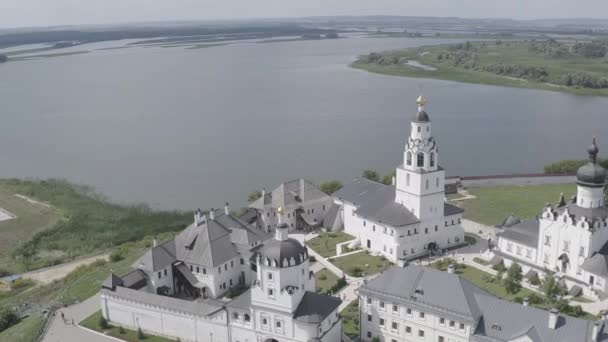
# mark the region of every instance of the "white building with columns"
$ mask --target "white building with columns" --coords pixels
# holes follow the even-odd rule
[[[515,262],[521,265],[525,272],[530,273],[536,272],[541,275],[552,272],[573,295],[582,291],[585,295],[596,297],[605,297],[608,283],[608,208],[605,202],[606,170],[599,165],[597,156],[599,151],[594,139],[592,144],[588,149],[589,161],[577,171],[577,194],[568,201],[562,196],[556,205],[547,204],[537,218],[523,221],[513,217],[501,228],[505,231],[499,233],[495,250],[495,262],[501,257],[507,265]]]
[[[172,240],[156,246],[138,262],[136,270],[122,277],[113,274],[102,284],[101,297],[102,316],[111,324],[184,341],[211,342],[339,342],[342,338],[342,319],[338,312],[340,298],[315,293],[315,276],[309,268],[308,249],[298,241],[289,237],[289,225],[282,221],[282,209],[278,210],[278,222],[274,239],[265,240],[263,234],[258,235],[256,229],[236,220],[226,207],[223,213],[212,210],[208,216],[196,211],[195,223]],[[227,288],[243,290],[241,294],[231,299],[224,297]],[[244,259],[242,250],[247,250],[251,258]],[[249,241],[254,241],[248,246],[243,245]]]
[[[461,224],[463,210],[445,202],[445,171],[440,165],[438,145],[432,134],[431,120],[425,109],[426,100],[421,96],[417,99],[418,109],[416,116],[411,122],[411,131],[404,147],[403,163],[396,168],[396,175],[393,186],[389,186],[361,178],[356,179],[333,194],[335,203],[340,204],[344,231],[356,237],[359,244],[370,251],[384,256],[393,262],[403,261],[415,258],[444,249],[454,247],[464,243],[464,231]]]

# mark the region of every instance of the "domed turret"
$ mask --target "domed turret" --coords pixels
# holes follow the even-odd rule
[[[277,210],[278,218],[278,224],[276,228],[276,232],[275,239],[266,243],[258,252],[262,263],[279,268],[295,266],[300,264],[308,259],[307,248],[301,244],[298,240],[288,237],[288,233],[289,227],[286,223],[282,222],[283,209],[281,207]]]
[[[602,166],[598,164],[597,159],[597,155],[599,150],[596,144],[595,137],[593,140],[592,145],[586,150],[589,154],[589,162],[584,165],[578,169],[577,174],[577,184],[582,186],[591,187],[603,187],[606,183],[606,178],[607,174],[606,170]]]

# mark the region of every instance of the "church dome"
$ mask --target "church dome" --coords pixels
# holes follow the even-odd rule
[[[420,112],[419,110],[416,116],[416,122],[430,122],[430,118],[426,111],[422,110]]]
[[[298,265],[307,260],[308,258],[307,248],[304,246],[297,240],[293,238],[288,238],[284,240],[279,240],[273,239],[266,243],[258,252],[260,256],[262,264],[266,264],[267,260],[269,260],[271,266],[274,266],[282,268]]]
[[[607,172],[602,166],[597,163],[597,155],[599,151],[594,138],[591,146],[586,150],[589,154],[589,162],[584,165],[578,169],[577,174],[577,184],[584,186],[595,187],[603,187],[606,183]]]

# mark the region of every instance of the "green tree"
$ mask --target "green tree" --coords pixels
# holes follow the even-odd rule
[[[378,336],[374,336],[376,337],[373,337],[372,342],[381,342],[380,338]]]
[[[392,185],[393,176],[394,178],[396,175],[396,171],[393,171],[383,177],[382,182],[383,184],[388,185]]]
[[[522,272],[520,265],[516,263],[512,263],[512,265],[507,269],[506,276],[503,282],[505,288],[508,293],[513,294],[518,293],[521,288],[521,282],[523,277]]]
[[[371,169],[367,169],[363,171],[362,176],[362,177],[373,181],[378,182],[380,181],[378,173],[375,170]]]
[[[252,202],[257,200],[258,199],[262,196],[262,193],[259,191],[252,191],[248,196],[248,202]]]
[[[549,305],[555,305],[560,300],[563,295],[563,292],[558,282],[551,274],[546,274],[542,282],[542,290],[547,300]]]
[[[138,328],[137,333],[137,338],[140,340],[142,340],[146,338],[146,337],[142,330],[140,329],[142,328]]]
[[[324,182],[319,185],[320,190],[329,195],[330,195],[343,187],[342,183],[338,181],[330,181],[328,182]]]

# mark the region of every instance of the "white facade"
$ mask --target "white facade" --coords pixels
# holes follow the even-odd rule
[[[390,209],[377,211],[385,213],[390,212],[395,216],[411,215],[412,219],[399,224],[391,224],[379,216],[361,214],[359,210],[369,202],[377,201],[370,192],[369,199],[361,198],[355,199],[339,197],[348,190],[336,192],[335,202],[341,205],[345,232],[358,238],[362,247],[381,255],[393,262],[412,259],[428,254],[429,252],[454,247],[464,243],[464,231],[461,225],[462,211],[445,203],[445,171],[440,167],[438,148],[432,134],[430,119],[424,110],[424,97],[418,100],[419,105],[417,118],[411,122],[411,132],[404,149],[403,164],[397,167],[394,187],[391,202],[385,206]],[[376,192],[386,191],[386,189],[381,189]],[[450,212],[446,212],[446,208],[450,208]],[[399,215],[398,211],[404,212]]]
[[[579,169],[577,177],[577,194],[568,204],[563,196],[555,207],[547,205],[537,219],[516,224],[511,227],[505,227],[503,233],[499,234],[495,253],[505,257],[506,264],[519,263],[525,272],[531,269],[537,271],[542,275],[551,272],[559,279],[563,279],[568,287],[579,286],[587,296],[596,297],[608,290],[608,278],[606,260],[608,241],[608,209],[605,205],[604,197],[605,181],[605,171],[596,162],[597,148],[594,143],[589,149],[590,162]],[[522,232],[530,238],[523,240],[518,237],[518,232]],[[530,244],[533,237],[536,244]]]

